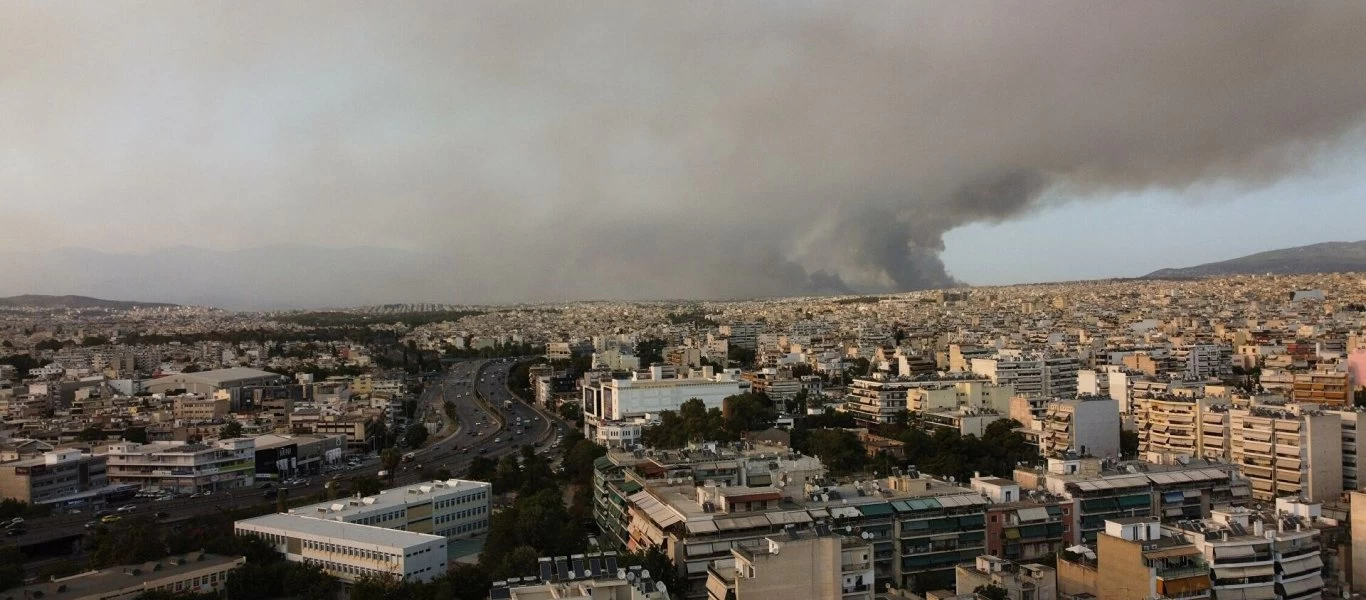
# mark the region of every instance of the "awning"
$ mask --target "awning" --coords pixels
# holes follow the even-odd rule
[[[717,527],[715,523],[711,518],[706,520],[690,521],[686,522],[685,527],[686,531],[690,534],[712,533],[717,531]]]
[[[851,507],[836,507],[829,510],[831,516],[835,518],[859,518],[864,515],[857,508]]]
[[[1236,579],[1269,576],[1273,576],[1275,572],[1273,565],[1263,565],[1261,566],[1235,567],[1215,567],[1214,572],[1215,579]]]
[[[1309,555],[1281,561],[1282,572],[1292,576],[1301,574],[1310,570],[1321,570],[1324,564],[1319,554],[1315,554]]]
[[[888,516],[894,513],[892,509],[889,505],[882,503],[875,504],[863,505],[856,508],[865,516],[873,517]]]
[[[1320,574],[1316,574],[1310,577],[1300,580],[1288,582],[1283,582],[1279,584],[1283,591],[1282,596],[1288,597],[1301,595],[1312,590],[1323,588],[1323,580]]]
[[[1048,511],[1044,508],[1021,508],[1016,511],[1021,522],[1036,521],[1046,521],[1049,517]]]
[[[1273,586],[1269,583],[1260,587],[1240,588],[1223,588],[1217,591],[1218,600],[1276,600],[1277,597]]]
[[[1251,546],[1245,545],[1227,545],[1225,546],[1215,546],[1214,551],[1214,556],[1216,560],[1231,558],[1240,558],[1253,557],[1255,553]]]
[[[1004,537],[1009,540],[1016,540],[1021,539],[1021,534],[1018,528],[1010,528],[1004,530]]]
[[[1183,502],[1185,497],[1183,493],[1179,491],[1171,491],[1163,493],[1163,501],[1169,503],[1176,503]]]
[[[1197,489],[1192,490],[1184,490],[1183,494],[1185,498],[1196,498],[1202,496],[1202,491]]]

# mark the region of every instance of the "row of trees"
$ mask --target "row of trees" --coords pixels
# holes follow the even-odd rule
[[[728,397],[724,401],[728,406],[730,415],[724,415],[721,409],[715,407],[708,409],[700,399],[692,399],[683,403],[678,411],[664,411],[660,413],[660,424],[646,427],[642,432],[642,442],[645,446],[660,448],[678,448],[692,442],[715,441],[725,442],[739,440],[745,432],[763,430],[772,427],[777,417],[777,409],[772,401],[763,393],[747,393]]]
[[[1024,436],[1014,430],[1022,426],[1011,418],[990,423],[980,438],[975,435],[962,435],[955,429],[941,428],[931,431],[912,421],[886,427],[880,433],[905,444],[905,459],[894,460],[886,456],[869,456],[855,433],[842,428],[853,426],[852,416],[828,410],[825,415],[811,418],[792,432],[792,444],[795,449],[819,457],[834,474],[875,471],[885,475],[894,467],[913,465],[926,472],[966,481],[975,471],[1008,477],[1019,463],[1035,463],[1038,459],[1037,451],[1027,445]]]

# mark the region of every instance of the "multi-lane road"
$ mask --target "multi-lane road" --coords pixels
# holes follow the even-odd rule
[[[412,484],[420,480],[423,471],[445,468],[458,477],[464,475],[473,457],[484,456],[493,459],[515,452],[523,445],[539,445],[538,450],[545,451],[554,443],[555,433],[567,426],[513,397],[507,387],[507,378],[514,362],[506,360],[460,362],[453,365],[439,381],[430,383],[423,392],[420,413],[445,418],[444,403],[449,400],[454,404],[458,423],[446,422],[446,426],[394,474],[394,485]],[[163,519],[176,521],[238,508],[275,502],[265,498],[262,489],[244,488],[197,498],[187,498],[156,502],[140,502],[132,514],[165,513]],[[28,520],[26,534],[9,538],[5,542],[28,546],[77,538],[86,532],[85,524],[94,517],[87,513]],[[312,476],[307,484],[287,488],[289,498],[317,497],[328,482],[376,474],[384,468],[373,458],[356,468]],[[515,434],[518,417],[526,423],[521,434]]]

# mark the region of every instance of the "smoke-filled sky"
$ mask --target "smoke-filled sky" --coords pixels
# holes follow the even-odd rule
[[[343,2],[40,2],[7,4],[0,18],[0,252],[29,252],[72,246],[151,255],[182,245],[223,251],[282,244],[405,249],[426,274],[370,281],[391,300],[494,301],[617,297],[726,297],[914,289],[947,285],[1130,275],[1288,245],[1365,237],[1366,187],[1359,173],[1366,113],[1366,3],[1352,1],[1054,2]],[[305,277],[299,293],[329,289]]]

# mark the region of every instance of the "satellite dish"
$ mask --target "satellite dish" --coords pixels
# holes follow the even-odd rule
[[[619,580],[626,580],[628,575],[626,570],[619,568],[616,573],[616,578]]]
[[[642,569],[641,574],[641,578],[644,579],[650,578],[650,573],[648,569]]]
[[[626,576],[626,580],[629,582],[634,582],[636,578],[636,576],[634,572],[627,572]]]
[[[845,529],[846,533],[851,533],[852,531],[852,526],[846,526]]]
[[[664,582],[657,582],[656,587],[659,592],[667,596],[668,591],[666,586]]]

